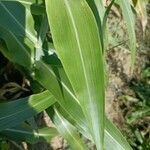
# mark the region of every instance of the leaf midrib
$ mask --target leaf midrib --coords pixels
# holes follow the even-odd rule
[[[78,47],[79,52],[82,65],[84,77],[85,77],[85,81],[87,90],[88,98],[89,96],[90,104],[92,104],[93,106],[92,98],[89,87],[88,79],[86,73],[85,65],[83,57],[82,50],[80,43],[79,37],[78,30],[76,27],[76,23],[75,23],[73,15],[69,4],[68,0],[64,0],[65,3],[68,11],[68,13],[70,17],[74,31]],[[93,113],[95,114],[94,110]]]
[[[75,141],[77,141],[76,142],[79,146],[79,148],[80,146],[82,150],[82,147],[80,145],[80,144],[76,139],[76,137],[75,139],[73,135],[72,137],[72,134],[68,128],[67,129],[66,124],[59,114],[57,110],[55,110],[55,112],[60,120],[61,120],[61,122],[66,130],[67,130],[69,134],[74,140]]]
[[[29,110],[31,108],[28,108],[18,111],[15,113],[2,117],[0,117],[0,120],[2,120],[16,115],[25,111]],[[44,102],[42,101],[46,101],[51,98],[53,97],[51,96],[50,98],[50,95],[47,99],[46,97],[45,100],[37,102],[35,105],[32,105],[35,107],[40,104]],[[36,110],[35,109],[35,111],[36,111]]]

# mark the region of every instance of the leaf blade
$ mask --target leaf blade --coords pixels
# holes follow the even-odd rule
[[[46,91],[39,94],[32,95],[28,97],[20,99],[19,99],[15,101],[4,103],[0,103],[0,131],[1,131],[7,128],[15,126],[18,124],[19,124],[29,118],[37,114],[50,106],[55,103],[55,99],[54,98],[50,93],[51,92]]]
[[[51,117],[53,117],[52,119],[54,123],[55,124],[57,129],[61,135],[65,138],[71,147],[72,149],[77,150],[77,149],[86,150],[86,147],[78,133],[76,128],[71,124],[63,117],[57,108],[58,107],[54,107],[54,115]],[[51,110],[49,109],[47,109],[47,113],[51,116]]]
[[[58,55],[61,60],[65,70],[81,105],[83,111],[87,119],[96,144],[99,149],[103,147],[104,127],[104,80],[102,50],[99,37],[98,30],[94,17],[88,5],[84,0],[78,1],[65,1],[67,0],[60,1],[56,1],[52,0],[50,1],[46,1],[46,7],[49,21],[51,29],[55,47]],[[66,30],[60,28],[68,26]],[[71,55],[77,56],[70,59]],[[64,6],[60,10],[60,6]],[[56,19],[55,15],[57,17],[57,21]],[[76,72],[73,70],[76,69]],[[87,64],[87,60],[89,61]]]
[[[129,45],[131,52],[131,72],[133,71],[136,57],[136,42],[135,27],[135,19],[133,15],[133,14],[129,0],[117,0],[116,2],[119,4],[122,10],[123,15],[126,23],[128,35],[129,35]]]
[[[18,126],[13,128],[9,128],[0,132],[0,136],[1,135],[10,139],[14,140],[18,142],[18,141],[23,142],[23,141],[27,142],[31,144],[34,144],[38,142],[44,141],[48,141],[52,139],[54,137],[58,135],[58,131],[54,128],[50,128],[46,127],[37,129],[33,129],[29,126],[21,125],[23,126]]]

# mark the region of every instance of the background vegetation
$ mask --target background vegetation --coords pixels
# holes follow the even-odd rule
[[[149,37],[149,1],[134,0],[131,2],[123,0],[109,1],[105,3],[102,1],[88,1],[83,0],[79,1],[53,0],[28,1],[18,0],[6,1],[0,0],[0,89],[0,149],[89,149],[103,149],[114,150],[129,149],[150,150],[150,134],[150,98],[150,46],[148,41]],[[112,120],[120,129],[122,133],[111,123]]]

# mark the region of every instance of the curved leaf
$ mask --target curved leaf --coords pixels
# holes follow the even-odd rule
[[[47,64],[43,61],[40,61],[36,62],[35,68],[35,79],[39,82],[47,89],[53,94],[57,101],[66,112],[71,115],[72,118],[77,121],[77,123],[81,128],[85,129],[85,132],[87,132],[86,122],[83,121],[84,116],[81,107],[79,107],[77,98],[76,97],[74,94],[73,90],[69,81],[57,57],[53,56],[46,56],[45,61],[48,60],[52,61],[51,62],[51,64]],[[76,112],[74,111],[75,109],[76,111]]]
[[[23,37],[27,36],[31,41],[32,42],[36,44],[37,42],[36,35],[37,37],[37,35],[34,29],[34,21],[32,16],[31,13],[30,9],[28,7],[24,7],[22,4],[17,1],[5,1],[1,0],[0,3],[0,26],[2,26],[6,28],[16,35]]]
[[[118,129],[106,118],[105,125],[105,148],[108,150],[132,150],[131,146],[129,144]]]
[[[32,66],[34,58],[33,58],[31,53],[33,53],[24,43],[21,38],[18,37],[10,31],[5,28],[1,26],[0,27],[0,36],[5,42],[7,47],[3,47],[5,46],[1,44],[0,46],[0,50],[6,58],[7,58],[11,61],[15,63],[19,63],[17,64],[21,65],[25,67],[28,67],[28,69]]]
[[[52,138],[58,135],[58,131],[54,128],[50,128],[48,127],[37,129],[35,130],[31,128],[32,127],[26,125],[26,126],[24,125],[22,126],[20,126],[12,128],[5,129],[4,131],[0,132],[0,135],[8,138],[18,142],[18,141],[23,142],[23,141],[27,142],[31,144],[34,144],[38,142],[45,141],[49,142]]]
[[[74,126],[67,121],[59,112],[56,107],[55,109],[54,107],[54,110],[53,121],[57,128],[57,129],[62,136],[67,140],[72,149],[77,150],[86,150],[86,147],[81,138],[79,135],[79,134]],[[49,113],[51,113],[50,109],[47,110],[47,111],[50,116],[51,114]]]
[[[87,122],[84,116],[80,106],[77,102],[76,97],[75,97],[71,87],[63,69],[61,66],[53,57],[49,58],[48,56],[47,60],[51,60],[51,64],[51,66],[49,63],[49,65],[41,61],[36,63],[36,67],[37,69],[35,73],[35,78],[46,88],[53,93],[55,97],[58,98],[57,101],[60,105],[61,107],[57,110],[59,110],[59,113],[73,125],[87,138],[93,141],[87,126]],[[131,149],[129,145],[126,140],[115,126],[107,119],[106,120],[105,124],[107,124],[105,130],[105,138],[104,142],[106,150],[110,150],[110,147],[114,148],[111,150],[117,150],[116,148],[124,150],[129,150]],[[53,71],[57,69],[57,74]],[[66,111],[62,111],[61,106],[64,110]],[[108,141],[110,141],[109,145],[108,146]],[[58,81],[57,83],[57,79],[58,77]],[[52,61],[53,60],[55,60],[56,61]],[[55,83],[54,81],[55,78]],[[70,96],[68,95],[71,94]]]
[[[136,42],[135,27],[135,20],[131,7],[129,0],[117,0],[116,3],[117,1],[120,7],[121,7],[124,18],[126,24],[129,37],[129,45],[131,52],[132,63],[131,66],[131,71],[133,71],[136,57]]]
[[[17,125],[29,118],[39,113],[44,110],[50,106],[55,103],[55,98],[49,93],[51,92],[46,91],[39,94],[32,95],[28,97],[9,102],[4,103],[0,103],[0,131],[1,131],[7,128],[16,126]]]
[[[1,51],[8,59],[25,67],[29,70],[33,65],[36,56],[35,55],[35,49],[41,49],[43,41],[43,39],[45,36],[48,29],[48,26],[47,19],[44,14],[43,17],[44,23],[41,24],[39,28],[39,34],[38,36],[35,29],[35,25],[34,19],[31,13],[32,9],[31,7],[30,9],[31,1],[18,1],[12,0],[14,1],[0,1],[0,38],[2,38],[6,43],[7,49],[3,47],[1,47]],[[29,7],[23,5],[24,2],[26,4],[30,3]],[[33,5],[36,1],[32,1]]]
[[[101,46],[100,41],[98,30],[95,19],[89,7],[86,2],[87,1],[82,0],[78,1],[62,0],[63,1],[55,0],[46,0],[46,8],[52,34],[55,48],[57,53],[59,57],[62,62],[64,69],[71,83],[76,95],[79,100],[79,102],[88,122],[89,127],[92,135],[97,146],[97,149],[103,149],[104,129],[104,75],[102,50]]]

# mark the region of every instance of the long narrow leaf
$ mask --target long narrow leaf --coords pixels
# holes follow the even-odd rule
[[[35,67],[36,67],[35,72],[35,79],[39,82],[47,89],[53,94],[57,101],[66,112],[71,115],[73,119],[77,121],[78,125],[82,128],[85,129],[86,132],[88,132],[86,128],[86,122],[83,121],[84,116],[81,107],[77,106],[80,105],[77,103],[79,103],[75,95],[66,75],[60,63],[56,57],[54,56],[49,56],[51,57],[46,56],[45,60],[51,60],[51,64],[46,64],[46,62],[42,61],[37,61]],[[76,110],[76,112],[73,111]]]
[[[105,127],[105,148],[108,150],[132,150],[132,149],[129,144],[118,129],[106,118]]]
[[[104,52],[104,43],[105,45],[104,41],[103,32],[104,29],[102,27],[104,14],[105,12],[105,8],[103,2],[103,0],[85,0],[89,3],[88,4],[90,7],[95,17],[99,31],[101,43],[103,50]]]
[[[126,24],[129,37],[129,45],[131,52],[132,63],[131,66],[131,70],[132,72],[134,67],[136,55],[136,43],[135,28],[135,20],[131,7],[129,0],[117,0],[116,3],[117,1],[120,6],[122,10],[122,11]]]
[[[26,125],[26,126],[24,125],[22,126],[20,126],[12,128],[5,129],[4,131],[0,132],[0,135],[8,138],[14,141],[15,141],[19,142],[17,141],[23,142],[23,141],[27,142],[31,144],[34,144],[38,142],[47,141],[49,142],[51,139],[58,135],[58,131],[54,128],[50,128],[46,127],[45,128],[37,129],[35,130],[31,128],[32,127]]]
[[[53,57],[49,58],[48,56],[47,60],[52,60],[51,64],[46,64],[45,62],[41,61],[36,63],[36,67],[37,69],[35,73],[35,78],[46,88],[52,92],[57,99],[56,100],[65,111],[61,111],[59,107],[59,113],[70,122],[86,137],[92,140],[91,136],[88,131],[87,122],[84,116],[80,106],[77,102],[78,101],[75,96],[70,84],[61,66]],[[111,147],[115,150],[116,147],[118,147],[118,150],[122,149],[125,150],[129,150],[131,149],[129,145],[118,130],[117,129],[110,121],[106,119],[107,126],[105,129],[105,146],[107,150],[110,150],[110,146]],[[109,147],[108,145],[108,141],[110,141]]]
[[[72,149],[77,150],[86,150],[86,147],[78,133],[76,128],[65,119],[59,112],[55,107],[54,110],[53,121],[57,128],[57,129],[62,136],[67,140]],[[51,111],[49,108],[47,111],[50,116],[51,116]]]
[[[118,129],[113,125],[109,119],[108,120],[106,116],[105,124],[106,124],[105,128],[105,132],[104,145],[106,150],[132,150],[132,149],[129,144]],[[74,126],[80,131],[78,132],[81,132],[83,136],[87,137],[86,138],[91,140],[92,142],[93,140],[89,134],[85,133],[85,131],[79,127],[78,126],[77,122],[72,120],[73,119],[69,117],[71,116],[67,116],[69,115],[65,113],[67,112],[61,110],[61,107],[57,107],[57,110],[58,108],[60,114],[66,118],[64,119],[66,119]],[[84,121],[86,122],[85,118],[83,118],[83,122]],[[49,113],[47,114],[50,114],[50,112],[48,111]],[[74,111],[76,112],[75,108]]]
[[[21,39],[21,38],[18,37],[10,31],[5,28],[1,26],[0,27],[0,38],[2,38],[5,42],[7,47],[2,46],[1,44],[0,49],[0,50],[6,58],[7,58],[11,61],[15,63],[19,63],[18,64],[23,66],[26,67],[31,68],[31,67],[33,63],[34,57],[31,57],[33,52],[25,45]],[[33,46],[32,48],[34,48]],[[31,46],[30,47],[31,49]]]
[[[102,24],[103,21],[103,18],[105,13],[105,9],[103,0],[86,0],[90,6],[96,17],[97,15],[100,19]],[[99,23],[98,25],[100,25]]]
[[[4,103],[0,103],[0,131],[1,131],[7,128],[16,126],[17,125],[29,118],[39,113],[44,110],[50,106],[55,103],[55,98],[47,91],[44,92],[39,94],[32,95],[28,97],[16,100],[17,101],[8,102]]]
[[[76,94],[83,111],[88,121],[89,127],[93,136],[95,142],[97,146],[97,149],[103,149],[104,129],[104,74],[103,63],[102,50],[99,37],[98,30],[94,17],[88,5],[85,0],[77,1],[70,1],[64,0],[60,1],[56,0],[49,0],[51,1],[46,0],[46,5],[47,13],[51,29],[55,47],[58,55],[61,60],[65,70]],[[70,57],[74,55],[76,57]]]
[[[30,8],[25,7],[20,3],[17,1],[5,1],[1,0],[0,3],[0,25],[6,28],[12,32],[17,35],[19,35],[23,37],[26,35],[31,41],[32,42],[36,44],[37,42],[36,36],[36,31],[34,29],[34,22],[33,18],[31,14]]]

